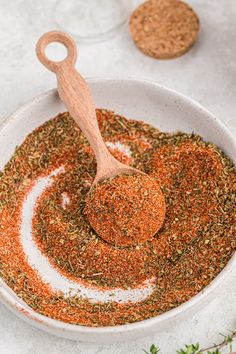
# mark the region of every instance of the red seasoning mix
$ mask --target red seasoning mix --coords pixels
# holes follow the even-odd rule
[[[156,180],[144,174],[136,174],[132,175],[119,175],[114,178],[106,180],[92,188],[87,197],[84,212],[90,224],[100,237],[107,242],[115,246],[127,247],[133,245],[138,245],[148,240],[152,239],[161,227],[165,217],[165,202],[163,194]]]
[[[104,326],[131,323],[156,316],[171,309],[188,300],[211,282],[226,265],[236,249],[235,220],[235,192],[236,172],[232,162],[214,145],[204,142],[199,136],[182,133],[171,134],[162,132],[145,123],[127,119],[107,110],[97,110],[99,125],[104,139],[111,152],[121,161],[145,172],[158,182],[165,197],[166,210],[163,224],[153,239],[127,245],[111,241],[112,233],[108,235],[109,243],[99,237],[89,224],[85,209],[85,201],[96,173],[95,158],[87,141],[68,113],[61,114],[30,133],[0,174],[0,275],[13,291],[37,312],[49,317],[70,323],[91,326]],[[145,226],[145,214],[142,221]],[[119,198],[113,204],[119,203]]]

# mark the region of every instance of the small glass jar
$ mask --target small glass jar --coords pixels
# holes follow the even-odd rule
[[[63,30],[70,33],[72,35],[80,42],[93,42],[105,40],[113,34],[125,24],[132,10],[132,0],[60,0],[56,2],[55,15],[55,20],[57,25]]]

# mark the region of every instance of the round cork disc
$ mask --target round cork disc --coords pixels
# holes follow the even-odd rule
[[[132,14],[130,20],[130,29],[132,37],[137,47],[145,54],[155,58],[164,59],[174,58],[180,56],[189,50],[196,40],[199,30],[200,25],[198,17],[192,8],[184,2],[177,0],[149,0],[139,6]]]

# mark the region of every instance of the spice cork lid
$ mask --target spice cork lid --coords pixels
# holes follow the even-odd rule
[[[132,13],[129,26],[132,37],[137,47],[146,55],[159,59],[168,59],[178,57],[187,52],[196,41],[200,26],[199,18],[191,7],[187,4],[179,0],[149,0],[142,4]]]

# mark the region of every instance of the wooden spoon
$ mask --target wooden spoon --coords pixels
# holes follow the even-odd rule
[[[142,172],[136,169],[123,164],[111,155],[104,142],[99,129],[94,104],[90,90],[85,80],[74,67],[77,56],[77,49],[76,44],[70,36],[60,31],[50,31],[52,32],[45,33],[39,40],[36,47],[36,51],[38,58],[43,65],[51,71],[57,74],[57,84],[59,95],[73,118],[79,126],[87,138],[96,156],[97,167],[97,171],[93,186],[104,179],[111,178],[121,174],[133,174],[137,173],[142,174]],[[53,42],[58,42],[62,44],[66,47],[68,52],[67,56],[64,60],[56,62],[51,60],[46,57],[45,52],[46,47]]]
[[[73,118],[79,126],[91,145],[96,157],[97,167],[97,171],[95,179],[93,183],[93,192],[89,193],[86,202],[85,212],[91,225],[98,234],[101,237],[106,241],[115,245],[124,247],[141,243],[152,238],[162,225],[165,214],[165,200],[158,183],[142,172],[136,169],[121,163],[111,155],[104,142],[99,129],[94,104],[90,90],[86,82],[74,67],[77,56],[77,52],[76,45],[73,39],[65,33],[57,31],[45,33],[39,40],[36,47],[36,52],[39,59],[43,65],[56,74],[59,95]],[[66,47],[68,52],[67,56],[64,60],[57,62],[48,59],[45,54],[45,50],[48,44],[53,42],[57,42],[61,43]],[[107,186],[95,186],[100,182],[116,177],[119,178],[125,175],[134,175],[138,176],[133,180],[134,176],[130,176],[130,179],[112,180],[114,184],[113,187],[117,195],[116,199],[120,201],[119,203],[114,205],[114,200],[107,190]],[[103,197],[106,196],[106,201],[101,196],[101,190]]]

